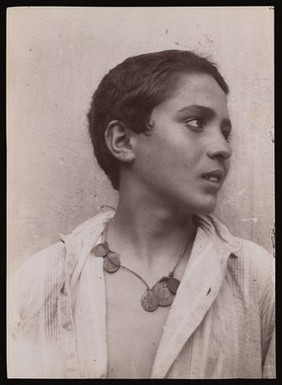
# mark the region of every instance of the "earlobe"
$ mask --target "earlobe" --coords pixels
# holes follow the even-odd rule
[[[132,162],[135,158],[132,141],[133,141],[133,136],[131,131],[125,127],[123,123],[117,120],[112,120],[114,121],[109,122],[105,131],[105,140],[108,148],[114,157],[122,162]]]

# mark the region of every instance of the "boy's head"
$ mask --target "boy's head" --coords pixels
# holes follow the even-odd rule
[[[175,50],[168,50],[159,52],[144,54],[129,58],[109,71],[102,80],[94,94],[88,115],[89,123],[89,130],[96,158],[100,166],[109,178],[114,189],[119,190],[119,175],[120,161],[114,157],[108,148],[105,138],[105,131],[111,121],[118,121],[136,133],[145,133],[150,129],[149,120],[153,109],[174,93],[183,74],[207,74],[214,78],[226,95],[229,91],[228,86],[215,65],[207,59],[189,51]]]

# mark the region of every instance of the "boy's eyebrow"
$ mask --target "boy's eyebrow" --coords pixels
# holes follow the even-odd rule
[[[208,107],[200,105],[188,105],[190,106],[186,106],[177,111],[179,113],[201,113],[203,117],[211,118],[215,116],[215,111],[212,109]]]
[[[210,108],[205,106],[195,104],[193,105],[186,106],[177,111],[177,113],[182,113],[195,114],[199,113],[205,118],[213,118],[216,114],[214,110]],[[231,128],[232,126],[230,119],[226,118],[224,118],[221,124],[221,127],[227,128]]]

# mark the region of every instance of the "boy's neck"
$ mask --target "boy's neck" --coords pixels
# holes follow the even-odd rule
[[[137,201],[130,205],[130,200],[124,200],[120,199],[115,215],[111,221],[108,228],[108,241],[112,250],[124,251],[124,254],[129,254],[133,256],[138,256],[138,259],[148,266],[159,260],[170,260],[179,254],[184,245],[195,233],[195,226],[192,219],[192,215],[176,215],[164,207],[148,205],[148,202]]]

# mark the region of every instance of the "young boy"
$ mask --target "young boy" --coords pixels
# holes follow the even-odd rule
[[[275,378],[274,343],[274,291],[272,257],[261,247],[251,242],[235,237],[211,214],[215,208],[218,194],[228,172],[231,149],[229,141],[231,126],[227,104],[228,86],[213,63],[189,51],[169,50],[129,58],[114,68],[104,77],[94,95],[89,114],[89,129],[97,161],[108,176],[114,188],[120,192],[117,210],[106,210],[79,226],[61,241],[31,258],[22,268],[12,285],[15,290],[13,297],[14,309],[11,313],[10,366],[10,377],[49,378],[252,378]]]

